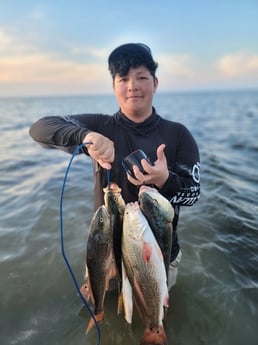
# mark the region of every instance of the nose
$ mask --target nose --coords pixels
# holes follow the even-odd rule
[[[138,84],[137,80],[133,79],[130,79],[128,83],[128,89],[129,91],[133,91],[138,90]]]

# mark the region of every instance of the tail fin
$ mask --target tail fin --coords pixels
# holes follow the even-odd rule
[[[144,332],[144,334],[141,340],[140,345],[167,345],[166,335],[164,330],[163,326],[159,326],[158,328],[146,328]]]
[[[104,319],[104,310],[97,314],[94,314],[95,317],[95,321],[96,320],[98,324],[102,323]],[[92,317],[89,322],[88,326],[85,333],[88,334],[91,329],[95,326],[95,323]]]

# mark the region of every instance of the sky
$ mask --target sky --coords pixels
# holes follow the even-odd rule
[[[112,80],[107,67],[108,54],[120,44],[131,42],[143,42],[151,48],[154,59],[159,65],[157,72],[160,91],[184,91],[242,89],[258,89],[258,0],[218,0],[214,1],[194,0],[131,0],[127,2],[114,0],[7,0],[0,0],[0,97],[112,93]]]

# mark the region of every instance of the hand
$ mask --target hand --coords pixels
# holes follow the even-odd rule
[[[127,177],[130,182],[135,185],[149,184],[153,184],[160,189],[164,184],[168,178],[169,174],[166,157],[164,153],[165,144],[161,144],[157,149],[157,160],[155,161],[153,166],[148,163],[146,159],[141,159],[141,163],[144,170],[147,174],[143,174],[136,165],[132,167],[136,178],[136,179],[127,174]]]
[[[100,164],[103,168],[107,169],[111,169],[111,164],[114,160],[115,151],[114,150],[114,143],[109,139],[101,134],[100,134],[96,132],[89,132],[85,137],[83,141],[84,143],[88,142],[92,142],[92,144],[89,144],[85,145],[87,148],[89,155]]]

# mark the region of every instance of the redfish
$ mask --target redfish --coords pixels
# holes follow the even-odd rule
[[[165,331],[163,327],[164,307],[168,308],[168,293],[166,281],[166,272],[162,253],[150,227],[137,202],[126,204],[124,215],[122,241],[122,253],[123,263],[129,281],[132,288],[132,293],[134,302],[145,327],[144,334],[139,345],[165,345],[167,344]]]
[[[164,196],[159,193],[157,189],[147,186],[141,186],[138,195],[141,209],[143,213],[147,219],[153,232],[163,254],[164,260],[167,276],[168,276],[172,244],[173,223],[174,214],[174,210],[172,206],[168,200]]]
[[[87,244],[86,261],[86,278],[87,284],[80,289],[86,298],[89,297],[94,305],[94,315],[97,322],[99,323],[104,320],[104,303],[106,292],[109,286],[109,281],[112,277],[113,273],[112,267],[113,257],[113,238],[111,224],[110,215],[105,206],[103,205],[97,209],[92,218],[90,225]],[[94,322],[91,318],[86,333],[94,326]]]

